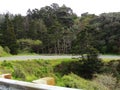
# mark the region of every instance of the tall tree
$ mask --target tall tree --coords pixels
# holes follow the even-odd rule
[[[25,17],[20,15],[19,13],[19,15],[15,15],[13,20],[12,20],[14,28],[14,31],[16,35],[16,38],[19,39],[23,38],[27,38],[27,33],[25,27]]]
[[[9,14],[6,14],[5,16],[5,20],[2,25],[1,27],[2,33],[2,37],[1,35],[2,40],[1,44],[4,48],[5,46],[9,47],[10,51],[10,53],[15,54],[17,53],[17,45],[16,36],[14,32],[14,28],[12,23],[10,19],[9,18]]]
[[[94,37],[95,36],[95,32],[97,31],[93,30],[95,29],[89,26],[86,26],[85,29],[81,30],[77,37],[77,39],[78,40],[74,41],[73,50],[74,54],[80,54],[81,56],[80,62],[82,63],[81,66],[82,69],[80,69],[81,73],[80,71],[81,76],[85,77],[86,78],[92,78],[94,73],[98,73],[100,70],[100,68],[102,64],[101,60],[98,58],[98,51],[95,47],[96,43],[95,41],[96,41]]]
[[[77,38],[74,42],[73,40],[73,53],[83,55],[81,56],[92,54],[93,54],[95,53],[91,51],[95,50],[96,51],[95,47],[96,45],[96,41],[97,41],[95,36],[96,34],[96,30],[90,26],[86,26],[85,29],[81,30],[77,36]],[[95,54],[97,54],[96,52]]]
[[[120,52],[120,14],[119,12],[117,13],[104,13],[97,17],[92,20],[92,25],[96,26],[95,27],[95,29],[96,29],[100,32],[98,36],[98,40],[99,40],[98,44],[99,44],[97,47],[100,52],[103,53],[115,53],[119,54]]]

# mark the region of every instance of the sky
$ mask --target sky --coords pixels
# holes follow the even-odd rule
[[[75,13],[79,16],[83,13],[88,12],[92,14],[100,15],[98,14],[102,13],[115,12],[120,12],[120,0],[0,0],[0,11],[1,15],[3,13],[9,12],[13,14],[19,14],[26,15],[27,10],[30,9],[36,9],[34,8],[40,9],[41,7],[45,7],[46,5],[50,6],[52,3],[56,3],[60,5],[59,6],[63,5],[64,4],[68,7],[70,7],[73,11]]]

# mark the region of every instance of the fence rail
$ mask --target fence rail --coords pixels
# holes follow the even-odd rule
[[[21,81],[13,80],[8,79],[0,78],[0,90],[79,90],[81,89],[67,88],[63,87],[53,86],[41,84],[36,84],[28,82]]]

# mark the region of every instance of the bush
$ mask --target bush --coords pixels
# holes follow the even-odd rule
[[[120,60],[112,60],[112,61],[104,63],[104,65],[101,70],[103,74],[104,73],[107,74],[111,74],[118,79],[120,79]]]
[[[12,64],[9,62],[5,60],[1,63],[1,66],[9,68],[12,68]]]
[[[93,81],[99,84],[100,85],[107,87],[109,90],[118,90],[119,87],[119,90],[120,90],[120,85],[118,85],[118,83],[117,78],[113,77],[110,73],[109,75],[96,75],[96,77]]]
[[[51,76],[53,72],[53,69],[51,65],[49,65],[51,64],[45,61],[39,60],[30,60],[28,61],[15,61],[11,62],[13,66],[13,73],[12,74],[15,79],[19,79],[27,81],[31,81],[35,79],[41,78],[42,77]]]
[[[78,75],[80,74],[81,68],[80,69],[81,63],[78,61],[71,61],[67,62],[63,61],[62,63],[55,66],[54,71],[61,74],[63,76],[68,74],[72,72]]]
[[[25,74],[21,69],[20,67],[14,67],[13,69],[12,76],[17,79],[25,80]]]
[[[93,59],[89,60],[85,60],[73,61],[69,62],[71,61],[67,62],[63,62],[55,67],[54,70],[54,71],[59,73],[63,76],[64,75],[66,75],[72,72],[80,76],[88,79],[92,79],[92,78],[95,73],[99,73],[101,70],[101,68],[103,65],[102,61],[100,59],[96,60],[98,59]]]
[[[6,53],[4,49],[1,45],[0,47],[0,57],[3,56],[9,55],[7,52]]]
[[[91,79],[95,73],[100,73],[101,72],[101,68],[103,65],[103,63],[101,59],[95,59],[97,58],[93,59],[95,58],[91,59],[93,58],[89,59],[83,60],[81,62],[82,64],[80,68],[81,68],[81,72],[80,70],[81,73],[80,73],[82,77],[89,79]]]
[[[70,75],[65,75],[62,77],[62,81],[63,81],[65,87],[76,88],[80,88],[78,89],[85,88],[87,85],[87,81],[83,79],[82,79],[76,75],[74,74],[68,74]],[[78,82],[78,80],[79,80],[79,81]],[[81,81],[83,82],[80,82]]]
[[[31,46],[32,50],[32,52],[39,53],[42,43],[40,40],[35,40],[32,44]]]
[[[12,71],[12,65],[9,61],[3,60],[5,61],[0,62],[0,74],[2,74],[11,73]]]
[[[108,90],[105,86],[101,85],[98,84],[84,79],[72,73],[71,74],[63,76],[62,79],[63,84],[65,87],[76,88],[82,89],[85,90]]]
[[[4,48],[5,52],[10,53],[10,49],[6,46]]]
[[[28,52],[32,52],[39,53],[40,48],[42,44],[43,43],[39,40],[25,39],[20,39],[16,42],[18,42],[20,51],[30,53]]]

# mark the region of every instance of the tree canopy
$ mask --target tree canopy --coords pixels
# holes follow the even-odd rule
[[[79,17],[75,14],[71,8],[64,5],[60,6],[58,4],[54,3],[49,6],[42,7],[41,9],[35,9],[31,10],[29,9],[26,16],[23,16],[19,14],[18,15],[14,15],[9,13],[5,14],[0,14],[0,45],[4,47],[6,47],[6,46],[10,49],[10,53],[15,54],[20,47],[19,46],[21,45],[18,45],[17,40],[24,39],[38,40],[42,42],[42,45],[40,45],[38,53],[46,53],[53,54],[51,53],[62,54],[68,54],[74,51],[74,53],[79,54],[81,53],[83,48],[87,50],[84,51],[95,48],[94,49],[98,50],[101,53],[111,53],[120,54],[120,14],[119,12],[113,13],[103,13],[98,16],[94,14],[84,13]]]

